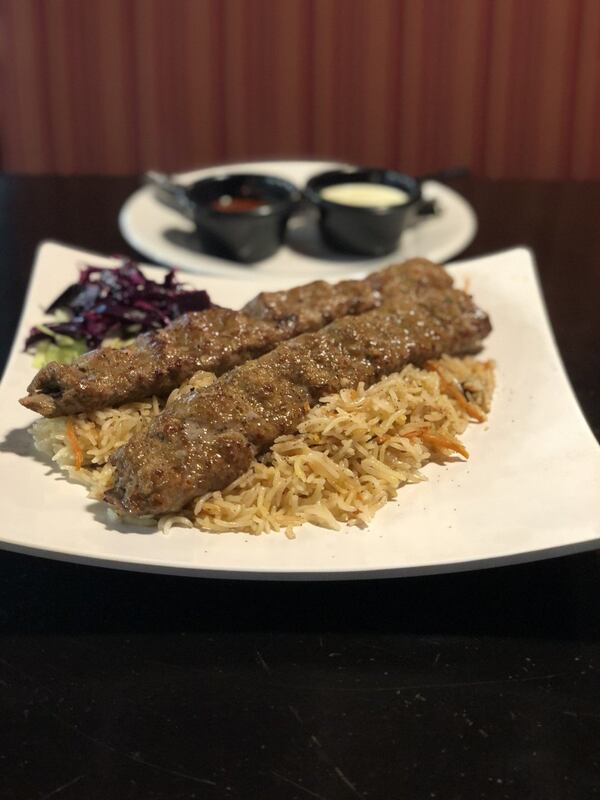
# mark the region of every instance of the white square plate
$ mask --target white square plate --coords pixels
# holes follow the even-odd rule
[[[582,415],[565,374],[550,329],[530,252],[522,248],[450,266],[459,287],[467,279],[477,302],[490,313],[494,327],[483,355],[497,360],[497,389],[488,423],[469,427],[463,437],[471,455],[469,462],[426,466],[427,482],[404,487],[365,530],[349,527],[338,533],[303,525],[292,542],[281,533],[255,537],[238,533],[214,534],[178,529],[166,535],[140,528],[107,526],[104,507],[87,499],[84,488],[68,482],[35,455],[28,429],[34,416],[16,402],[33,376],[31,357],[21,351],[28,328],[42,319],[42,308],[75,277],[81,263],[110,264],[112,260],[47,242],[40,247],[15,342],[0,389],[0,474],[2,478],[0,545],[10,549],[89,564],[188,575],[258,579],[311,579],[351,578],[448,572],[537,559],[596,548],[600,543],[600,450]],[[206,288],[216,303],[238,307],[263,288],[275,289],[293,285],[293,279],[246,282],[199,276],[184,276],[188,283]],[[147,268],[151,276],[161,273],[157,268]]]

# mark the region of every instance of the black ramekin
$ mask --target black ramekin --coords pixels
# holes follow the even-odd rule
[[[207,252],[243,263],[253,263],[267,258],[277,251],[283,241],[288,218],[301,201],[301,193],[292,183],[276,177],[254,174],[223,174],[199,180],[186,187],[178,187],[176,200],[178,208],[195,222],[200,239]],[[224,211],[214,207],[214,202],[224,196],[260,198],[264,204],[252,210],[234,211]]]
[[[324,241],[334,249],[356,254],[373,257],[384,256],[397,249],[402,231],[407,225],[414,221],[419,212],[422,202],[420,181],[408,175],[390,169],[349,167],[328,171],[314,176],[308,181],[305,191],[305,198],[320,209],[320,229]],[[376,183],[395,187],[407,193],[407,201],[396,205],[369,207],[348,205],[327,200],[319,193],[328,186],[351,182]]]

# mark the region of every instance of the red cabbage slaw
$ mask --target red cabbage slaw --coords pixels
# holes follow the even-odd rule
[[[83,352],[98,347],[107,342],[127,341],[141,333],[163,327],[185,312],[205,310],[211,306],[210,298],[205,290],[190,290],[176,280],[176,269],[171,269],[166,273],[162,284],[147,278],[133,261],[125,260],[118,267],[112,268],[89,266],[82,268],[78,281],[65,289],[46,309],[46,313],[55,315],[56,321],[33,326],[25,342],[26,351],[32,348],[55,351],[63,348],[65,359],[70,360]]]

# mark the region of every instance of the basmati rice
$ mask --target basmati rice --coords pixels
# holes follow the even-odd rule
[[[494,387],[494,363],[475,359],[445,357],[423,369],[410,365],[370,387],[359,386],[322,399],[307,415],[295,434],[280,437],[266,454],[255,461],[247,472],[223,490],[199,497],[179,513],[164,516],[155,523],[165,532],[175,526],[216,532],[239,531],[257,534],[283,529],[290,538],[295,528],[306,522],[335,530],[346,524],[365,526],[379,508],[394,497],[400,485],[425,480],[420,470],[429,460],[448,460],[448,453],[466,452],[456,437],[464,432],[474,411],[488,413]],[[160,412],[165,403],[155,399],[70,417],[73,432],[83,455],[83,467],[77,470],[67,431],[67,418],[43,419],[33,425],[36,447],[50,456],[70,478],[86,485],[92,498],[101,499],[113,479],[109,456]],[[183,392],[210,384],[215,376],[200,372],[169,397],[167,404]]]

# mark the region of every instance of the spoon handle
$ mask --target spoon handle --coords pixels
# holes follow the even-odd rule
[[[189,197],[185,187],[176,183],[169,175],[156,171],[147,171],[144,175],[144,183],[155,187],[155,194],[158,200],[165,205],[183,214],[190,219],[194,220],[194,205]]]

